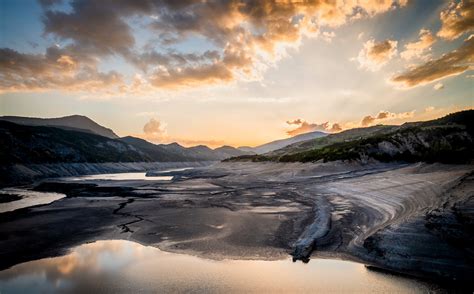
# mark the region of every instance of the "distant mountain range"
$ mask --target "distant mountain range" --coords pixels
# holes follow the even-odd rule
[[[153,161],[185,161],[220,160],[235,156],[246,154],[250,154],[249,152],[245,152],[229,146],[224,146],[214,149],[201,145],[187,148],[182,146],[177,143],[165,144],[154,144],[139,138],[128,136],[129,137],[120,138],[119,140],[128,144],[136,148],[145,154]]]
[[[323,132],[311,132],[286,139],[278,140],[255,147],[238,147],[224,146],[214,149],[202,145],[191,147],[184,147],[176,143],[166,144],[154,144],[140,138],[130,137],[119,138],[113,131],[98,124],[85,116],[76,115],[59,118],[46,119],[9,116],[0,117],[0,164],[5,165],[11,164],[101,162],[136,162],[211,161],[227,160],[234,161],[303,161],[301,162],[324,160],[366,159],[371,158],[383,161],[427,161],[450,162],[471,162],[474,158],[474,109],[452,114],[436,120],[423,122],[407,123],[400,126],[381,125],[365,128],[357,128],[334,134],[327,134]]]
[[[246,155],[228,159],[228,161],[258,161],[303,162],[346,160],[364,160],[373,159],[381,161],[425,162],[462,163],[474,163],[474,110],[467,110],[448,115],[440,119],[422,122],[406,123],[400,126],[378,126],[363,128],[353,129],[319,138],[293,144],[277,150],[260,155]]]
[[[33,118],[29,117],[9,116],[0,116],[0,120],[7,121],[14,123],[23,125],[36,126],[50,126],[64,129],[69,130],[73,130],[91,133],[113,139],[119,138],[112,130],[104,127],[98,124],[89,118],[85,116],[77,115],[68,116],[57,118]]]
[[[28,163],[61,162],[152,161],[215,161],[237,156],[267,153],[284,147],[288,145],[321,137],[326,136],[326,133],[316,131],[295,136],[290,138],[278,140],[255,147],[242,147],[236,148],[229,146],[224,146],[214,149],[202,145],[190,147],[183,147],[177,143],[165,144],[154,144],[142,139],[129,136],[120,138],[110,129],[102,126],[85,116],[77,115],[73,115],[57,118],[38,118],[14,116],[0,116],[0,137],[4,143],[0,148],[2,155],[1,163]]]
[[[149,162],[156,161],[160,162],[181,161],[216,161],[235,156],[252,154],[229,146],[223,146],[213,150],[206,146],[197,146],[186,148],[176,143],[156,145],[142,139],[131,137],[120,138],[111,130],[101,126],[88,118],[83,116],[70,116],[56,119],[45,119],[14,117],[0,117],[0,164],[4,165],[13,164],[68,163],[88,162],[92,163],[109,162]]]
[[[300,142],[307,141],[313,139],[327,136],[328,134],[323,132],[317,131],[313,131],[315,132],[310,132],[294,136],[294,137],[273,141],[256,147],[246,147],[248,146],[239,147],[238,149],[243,151],[256,153],[257,154],[262,154],[277,150],[286,147],[286,146]]]

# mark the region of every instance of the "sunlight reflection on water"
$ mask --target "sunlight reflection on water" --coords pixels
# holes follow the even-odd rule
[[[289,260],[267,261],[232,260],[216,261],[203,259],[194,256],[168,253],[129,241],[115,240],[113,241],[100,241],[75,247],[69,254],[64,256],[33,261],[17,265],[0,273],[0,293],[61,292],[90,293],[105,292],[109,293],[124,292],[246,292],[319,293],[337,292],[366,293],[370,292],[385,293],[416,293],[434,291],[433,286],[424,282],[393,275],[369,271],[362,264],[337,260],[316,259],[307,264],[293,263]]]
[[[120,173],[106,174],[88,175],[84,176],[72,177],[62,178],[63,180],[70,181],[79,181],[100,180],[123,181],[130,180],[160,180],[167,181],[172,180],[173,176],[146,176],[146,172],[135,172],[133,173]]]
[[[0,213],[11,211],[22,208],[43,204],[47,204],[65,197],[65,194],[48,192],[41,192],[35,191],[19,188],[7,188],[0,190],[0,197],[3,197],[7,195],[15,195],[20,196],[20,199],[13,201],[4,203],[0,203]]]

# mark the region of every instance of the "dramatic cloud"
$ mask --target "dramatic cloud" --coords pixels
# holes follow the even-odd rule
[[[230,82],[238,79],[247,80],[259,80],[266,69],[285,55],[287,48],[299,46],[303,37],[320,37],[329,42],[335,34],[327,31],[321,33],[321,28],[332,28],[342,25],[356,16],[370,17],[406,4],[406,0],[371,0],[342,2],[336,1],[267,1],[220,0],[208,1],[194,0],[178,1],[164,0],[116,1],[72,0],[66,12],[53,7],[59,0],[41,0],[44,10],[43,18],[45,34],[66,45],[68,54],[77,66],[68,71],[69,76],[78,78],[80,82],[69,88],[61,76],[64,71],[58,69],[57,59],[50,61],[48,53],[37,55],[17,53],[23,57],[23,63],[1,57],[8,65],[8,74],[3,74],[0,86],[3,91],[16,90],[45,90],[70,88],[89,90],[89,84],[96,80],[109,83],[111,73],[100,73],[98,64],[108,57],[119,58],[133,65],[140,71],[130,75],[140,74],[145,81],[134,86],[141,85],[151,91],[155,88],[174,88]],[[203,39],[213,50],[202,52],[186,52],[178,50],[180,43],[195,38]],[[119,87],[124,91],[131,89],[132,85],[124,84]],[[58,73],[55,78],[51,74],[52,70]]]
[[[116,72],[112,71],[105,73],[99,72],[97,64],[94,60],[82,57],[71,51],[71,52],[54,47],[50,47],[44,55],[23,54],[11,49],[0,48],[0,92],[30,91],[59,88],[65,90],[74,91],[86,89],[90,92],[100,91],[104,88],[108,87],[117,86],[122,83],[122,76]]]
[[[364,117],[361,121],[361,126],[368,126],[378,124],[383,122],[384,121],[388,120],[401,119],[405,119],[414,117],[415,112],[413,111],[409,112],[397,113],[392,113],[388,111],[381,111],[376,115],[375,116],[369,115]]]
[[[340,125],[336,123],[332,125],[329,124],[329,122],[321,123],[322,124],[314,123],[309,123],[301,119],[297,119],[292,121],[287,121],[288,126],[289,125],[298,125],[298,127],[292,130],[287,131],[287,134],[291,136],[295,136],[301,134],[315,131],[334,132],[338,132],[342,130],[341,126]]]
[[[442,25],[437,35],[442,38],[449,40],[453,40],[458,38],[462,35],[474,31],[474,1],[470,0],[462,0],[458,3],[455,1],[451,1],[447,9],[441,12],[440,18]]]
[[[397,54],[397,41],[391,40],[387,40],[376,43],[375,40],[371,39],[364,43],[364,47],[359,53],[357,59],[361,67],[372,71],[376,71],[380,69],[384,65],[393,57]]]
[[[473,68],[474,56],[474,37],[470,36],[460,48],[443,55],[437,59],[431,60],[423,64],[409,68],[407,71],[392,78],[393,82],[400,84],[405,87],[413,87],[437,81],[450,76],[458,75]]]
[[[405,45],[405,50],[400,54],[402,58],[408,60],[414,58],[422,57],[425,52],[431,50],[431,46],[436,42],[436,38],[433,36],[429,30],[421,29],[419,35],[419,40],[415,42],[409,43]]]

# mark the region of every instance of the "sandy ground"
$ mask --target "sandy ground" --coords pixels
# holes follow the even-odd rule
[[[49,204],[0,214],[0,268],[6,268],[23,261],[62,254],[73,246],[102,239],[128,239],[169,251],[189,253],[215,259],[280,259],[292,253],[295,259],[307,262],[312,256],[327,256],[361,261],[369,265],[415,275],[453,279],[468,279],[474,271],[473,252],[474,166],[415,164],[411,165],[381,164],[362,165],[335,162],[322,164],[240,163],[220,163],[213,166],[168,173],[156,172],[149,175],[174,175],[173,181],[101,181],[69,182],[62,180],[48,180],[36,186],[37,190],[65,193],[67,197]]]

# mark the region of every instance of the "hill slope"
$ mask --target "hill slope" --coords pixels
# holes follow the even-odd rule
[[[277,140],[255,147],[239,147],[240,150],[248,152],[252,152],[258,154],[262,154],[266,153],[283,148],[286,146],[296,143],[313,139],[322,137],[327,136],[327,133],[317,131],[311,132],[298,135],[290,138]]]
[[[104,127],[98,124],[89,118],[85,116],[77,115],[68,116],[57,118],[36,118],[13,116],[4,116],[0,117],[0,120],[12,122],[17,124],[33,126],[49,126],[56,127],[69,130],[74,130],[86,132],[95,134],[103,136],[108,138],[115,139],[119,137],[110,129]]]
[[[69,130],[53,127],[21,125],[5,121],[0,121],[0,158],[0,164],[5,165],[19,163],[25,164],[34,163],[89,162],[95,163],[100,162],[122,162],[151,161],[150,157],[130,145],[120,141],[93,134],[80,131]]]
[[[0,122],[0,164],[5,165],[13,164],[66,163],[80,163],[87,162],[91,163],[110,162],[147,162],[154,161],[159,162],[184,161],[218,161],[236,155],[247,154],[230,146],[223,147],[213,150],[205,146],[198,146],[186,148],[176,143],[164,145],[156,145],[138,138],[130,137],[112,139],[80,130],[45,126],[35,126],[23,125],[1,120]]]
[[[439,119],[424,122],[408,123],[401,126],[380,126],[368,128],[351,130],[321,138],[290,146],[278,151],[258,156],[234,158],[230,160],[241,160],[264,161],[269,160],[287,162],[299,161],[304,162],[323,160],[323,161],[346,160],[366,160],[370,158],[382,161],[397,161],[414,162],[418,161],[454,163],[468,163],[474,161],[474,109],[451,114]]]
[[[206,146],[201,145],[187,148],[182,146],[177,143],[165,144],[154,144],[142,139],[129,136],[119,139],[122,141],[133,146],[147,155],[155,161],[197,161],[208,160],[212,161],[225,159],[234,156],[250,154],[229,146],[223,146],[213,150]]]

